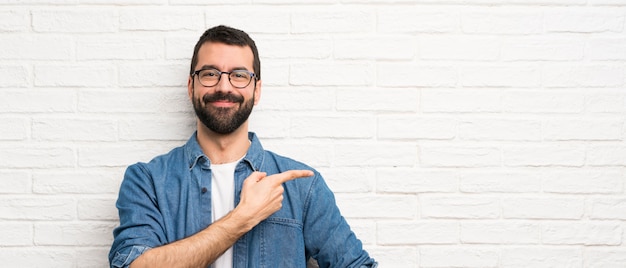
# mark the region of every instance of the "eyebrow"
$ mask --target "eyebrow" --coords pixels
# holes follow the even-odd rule
[[[212,65],[203,65],[199,70],[213,69],[217,70],[221,72],[224,72],[217,67],[218,66]],[[227,72],[238,70],[242,70],[249,71],[246,67],[241,66],[239,67],[235,67],[228,71]]]

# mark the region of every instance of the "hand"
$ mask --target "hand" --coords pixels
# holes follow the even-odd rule
[[[268,176],[263,172],[253,172],[249,177],[244,180],[242,190],[240,204],[235,208],[249,216],[254,227],[261,221],[265,219],[282,207],[283,194],[284,190],[282,183],[299,178],[314,176],[313,171],[307,170],[290,170],[284,172]]]

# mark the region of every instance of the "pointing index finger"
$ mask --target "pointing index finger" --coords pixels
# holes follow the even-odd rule
[[[278,178],[281,184],[285,182],[299,178],[301,178],[310,177],[314,175],[313,171],[309,170],[289,170],[276,175],[280,175],[279,178]]]

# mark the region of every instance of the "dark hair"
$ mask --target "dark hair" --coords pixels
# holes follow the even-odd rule
[[[257,79],[261,79],[260,61],[257,48],[254,41],[250,38],[248,34],[243,31],[230,27],[222,25],[219,25],[206,30],[195,45],[193,56],[191,61],[190,74],[191,74],[195,71],[194,69],[198,61],[198,51],[202,45],[208,42],[212,42],[221,43],[229,45],[235,45],[243,47],[247,46],[251,48],[253,55],[253,71],[255,74]]]

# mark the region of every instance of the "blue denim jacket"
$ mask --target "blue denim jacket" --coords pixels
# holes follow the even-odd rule
[[[147,250],[185,238],[202,230],[211,224],[211,163],[201,149],[194,134],[185,145],[174,149],[167,154],[155,158],[148,163],[139,163],[129,166],[123,180],[116,205],[119,211],[120,225],[114,231],[114,241],[108,257],[112,267],[125,267]],[[233,264],[234,268],[253,267],[305,267],[308,257],[316,259],[320,267],[376,267],[377,263],[362,248],[362,244],[350,229],[335,203],[334,196],[318,172],[312,177],[298,179],[284,183],[284,196],[282,208],[252,229],[233,245]],[[303,164],[264,150],[254,133],[248,133],[251,144],[246,156],[237,166],[235,172],[235,206],[239,203],[243,180],[254,171],[262,171],[270,175],[293,169],[313,169]]]

